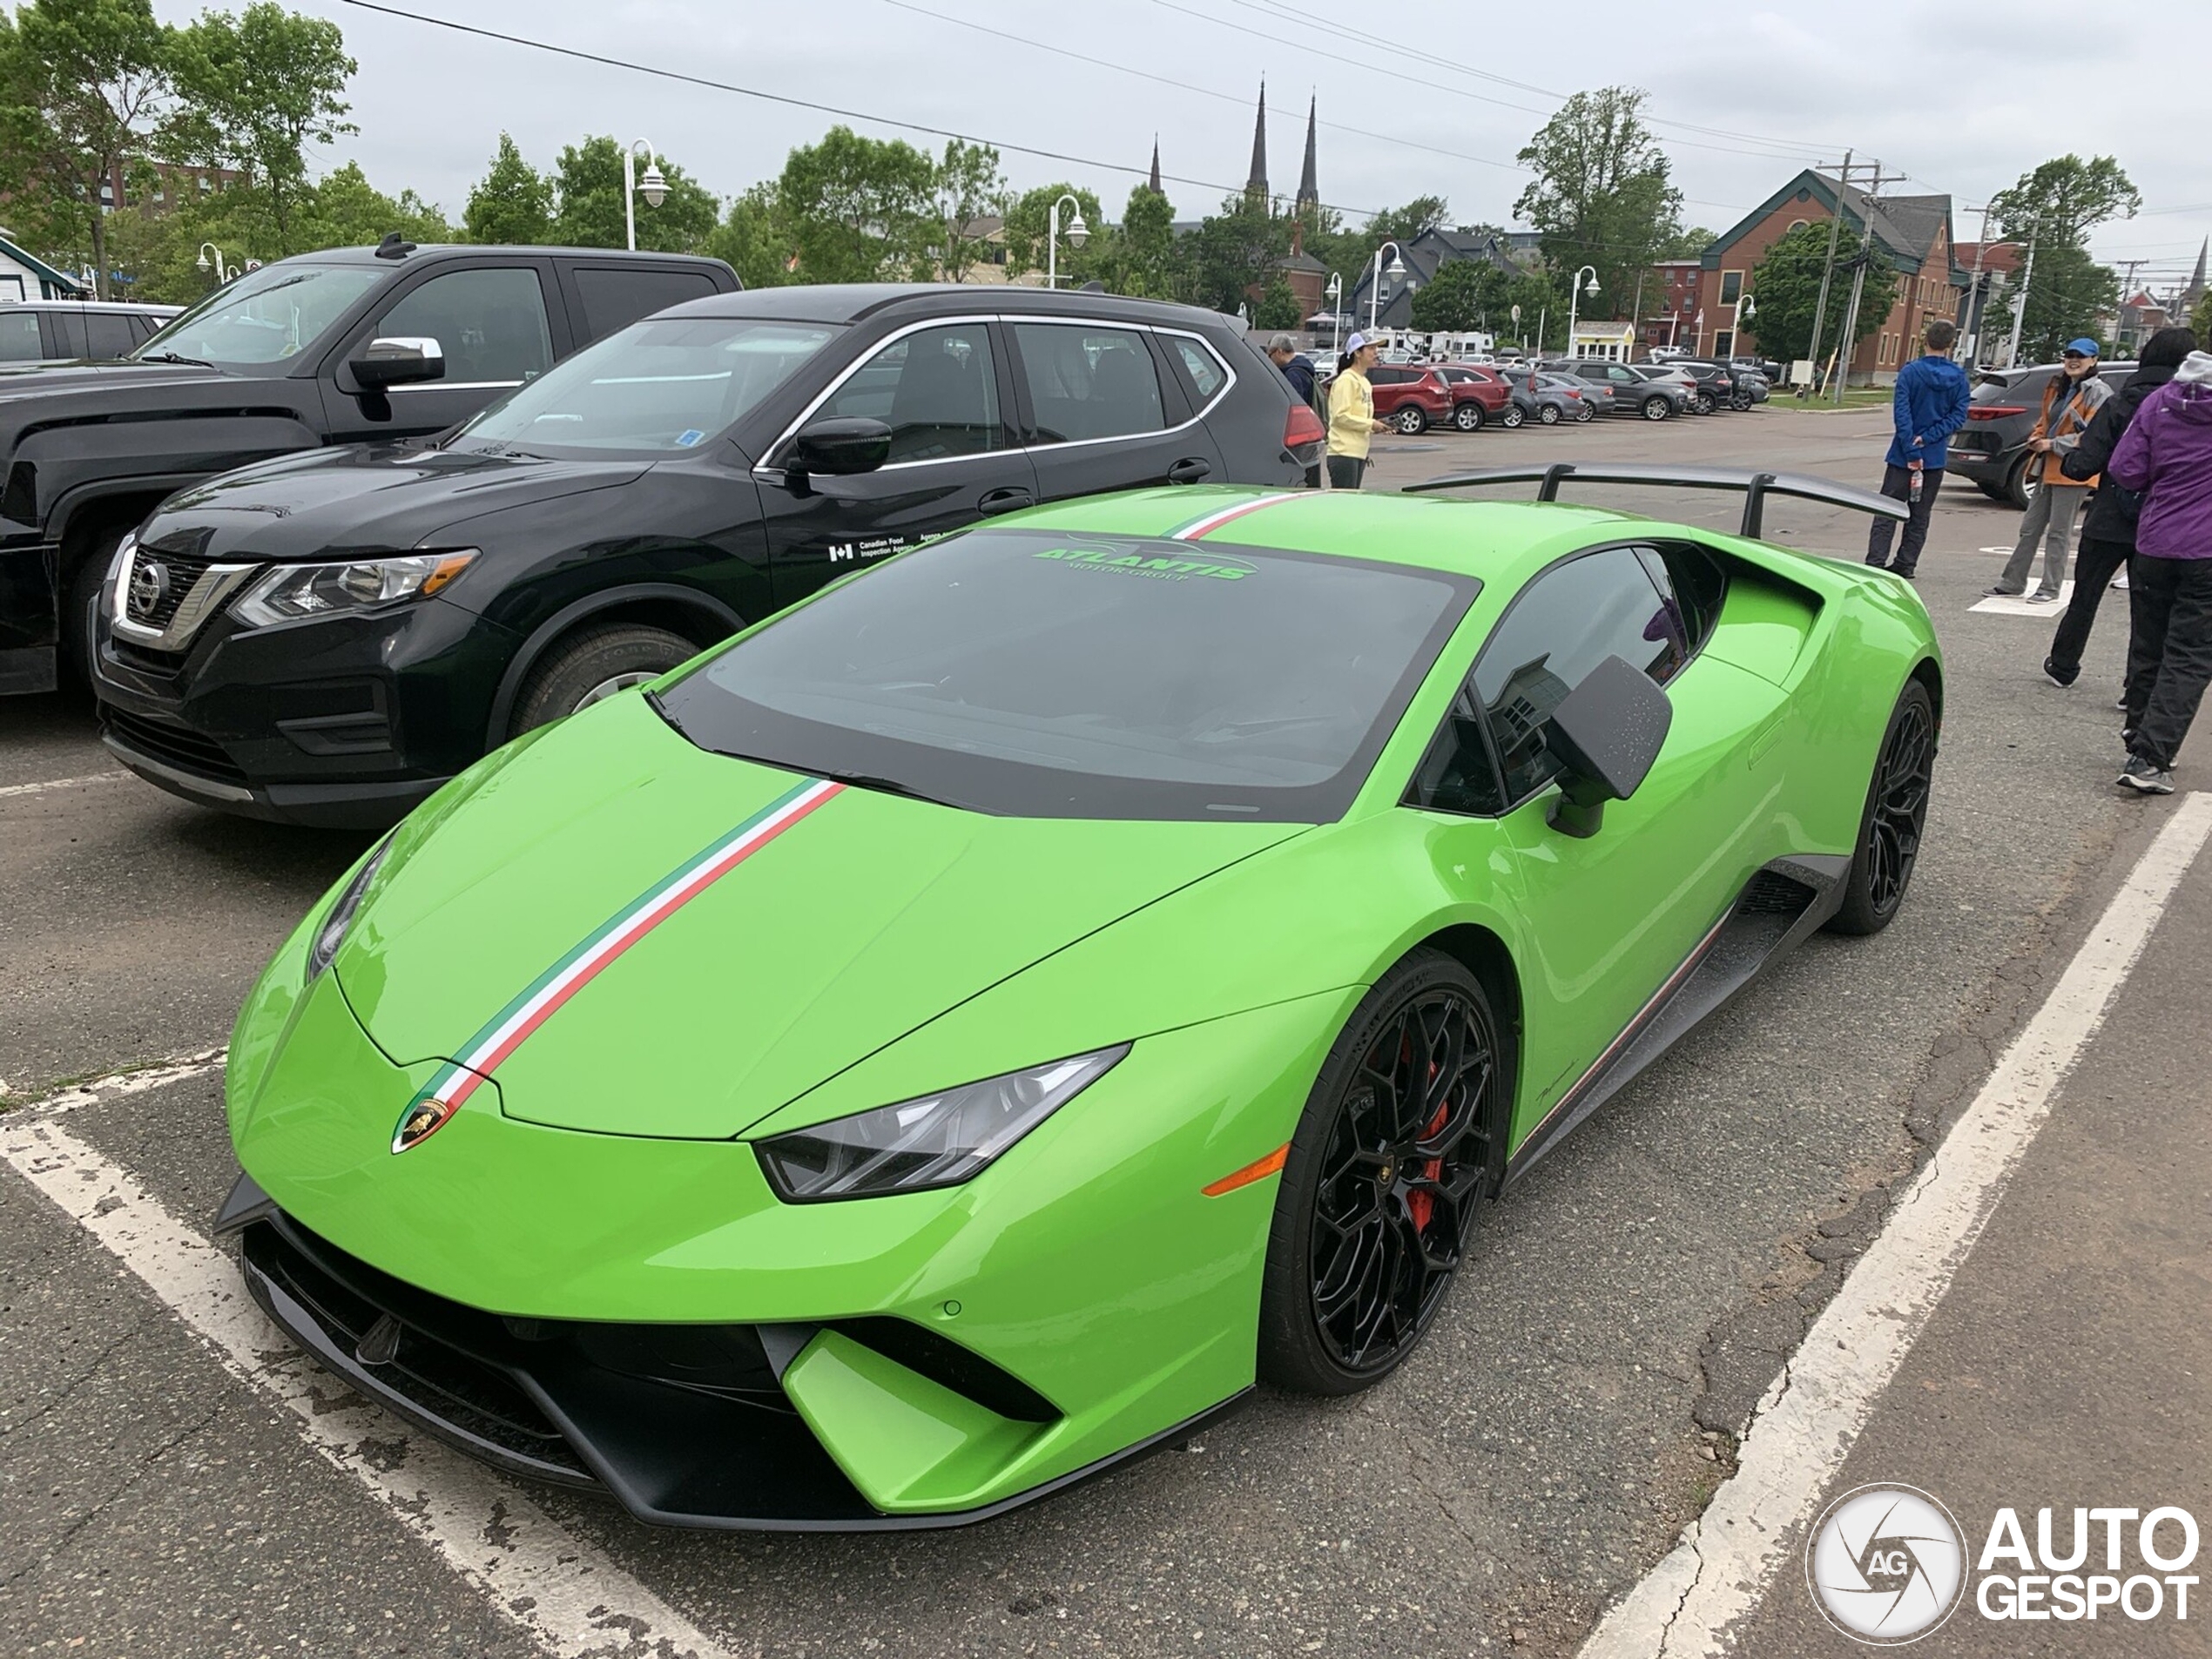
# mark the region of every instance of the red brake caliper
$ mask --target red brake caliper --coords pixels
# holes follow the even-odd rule
[[[1429,1192],[1417,1190],[1407,1195],[1407,1207],[1418,1231],[1425,1232],[1432,1216],[1434,1200]],[[1423,1129],[1421,1138],[1432,1137],[1441,1130],[1448,1118],[1449,1105],[1447,1102],[1440,1105],[1433,1116]],[[1422,1178],[1431,1181],[1440,1179],[1443,1160],[1439,1157],[1427,1160],[1424,1166]],[[1432,1062],[1428,1069],[1428,1078],[1433,1081],[1440,1069]]]

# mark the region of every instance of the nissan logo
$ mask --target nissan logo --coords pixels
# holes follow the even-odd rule
[[[167,597],[170,590],[170,575],[165,563],[156,561],[137,563],[130,579],[128,591],[128,611],[133,617],[150,618]]]

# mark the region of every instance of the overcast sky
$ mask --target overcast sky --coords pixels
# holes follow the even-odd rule
[[[2212,224],[2212,145],[2205,142],[2202,64],[2212,60],[2212,7],[2199,0],[2145,10],[2020,0],[1993,10],[1867,0],[1851,4],[1476,3],[1476,0],[1401,0],[1358,14],[1381,36],[1357,43],[1320,0],[1089,0],[1082,5],[967,0],[392,0],[393,5],[576,49],[995,140],[1016,187],[1064,177],[1096,190],[1116,217],[1134,175],[1016,152],[1015,144],[1141,169],[1157,135],[1178,214],[1198,217],[1245,178],[1258,83],[1268,82],[1270,181],[1285,194],[1296,185],[1308,96],[1318,97],[1320,194],[1352,217],[1427,192],[1447,197],[1455,222],[1507,221],[1525,179],[1512,158],[1566,93],[1612,82],[1643,87],[1692,224],[1723,229],[1811,159],[1851,147],[1907,177],[1887,189],[1976,205],[2052,153],[2114,154],[2144,193],[2144,214],[2100,229],[2094,245],[2106,260],[2145,260],[2145,280],[2179,280]],[[505,129],[539,166],[587,132],[645,138],[725,196],[779,171],[790,147],[818,138],[832,116],[479,38],[328,0],[287,1],[338,21],[361,69],[351,93],[360,132],[324,159],[357,158],[381,188],[413,187],[456,217]],[[942,139],[856,119],[858,131],[941,146]],[[179,22],[199,4],[156,0],[164,17]]]

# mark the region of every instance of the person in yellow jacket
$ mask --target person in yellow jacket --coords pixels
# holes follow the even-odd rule
[[[1345,342],[1338,374],[1329,388],[1327,452],[1330,486],[1333,489],[1359,490],[1368,462],[1371,437],[1374,433],[1390,429],[1387,423],[1374,418],[1372,388],[1366,374],[1379,355],[1378,344],[1356,332]]]

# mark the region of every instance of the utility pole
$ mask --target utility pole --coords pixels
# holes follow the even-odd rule
[[[1967,206],[1963,211],[1979,211],[1981,217],[1979,237],[1968,292],[1967,327],[1962,331],[1961,340],[1954,351],[1954,360],[1960,358],[1970,366],[1976,361],[1979,354],[1979,334],[1984,307],[1983,285],[1983,269],[1987,246],[1987,229],[1992,204],[1985,204],[1978,210]]]
[[[2123,342],[2120,337],[2126,332],[2128,302],[2134,292],[2135,271],[2148,260],[2136,259],[2125,261],[2128,270],[2121,287],[2120,302],[2115,314],[2114,346],[2115,359],[2120,355],[2120,347]]]
[[[1839,235],[1844,206],[1843,191],[1839,187],[1835,212],[1831,216],[1831,233],[1816,304],[1816,312],[1808,355],[1817,378],[1818,368],[1820,336]],[[1840,184],[1847,188],[1851,173],[1852,152],[1847,149],[1839,172]]]
[[[1878,159],[1871,164],[1872,171],[1864,210],[1865,231],[1844,323],[1838,339],[1838,368],[1834,384],[1832,402],[1840,408],[1847,385],[1851,354],[1855,350],[1857,328],[1866,272],[1871,260],[1872,213],[1880,189],[1885,183],[1901,181],[1906,175],[1884,175]]]
[[[2024,320],[2025,311],[2032,278],[2039,233],[2032,233],[2020,288],[2014,301],[2013,320],[2006,351],[2006,368],[2016,367]]]

